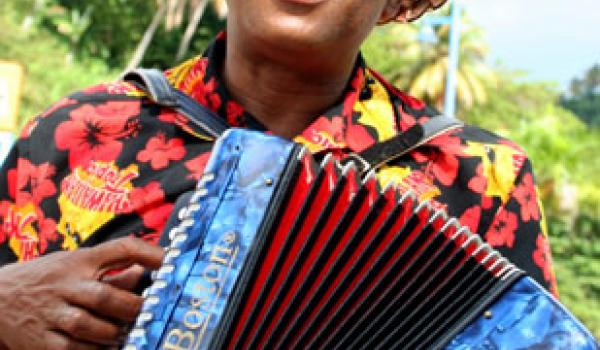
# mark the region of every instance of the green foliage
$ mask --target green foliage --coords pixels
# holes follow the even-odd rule
[[[155,67],[165,69],[172,67],[177,64],[175,57],[179,44],[184,33],[185,26],[182,28],[168,32],[164,30],[158,31],[142,63],[143,67]],[[202,24],[196,32],[193,39],[185,60],[203,53],[206,48],[217,33],[224,29],[224,21],[217,16],[212,7],[208,7],[206,12],[202,20]]]
[[[435,27],[434,32],[437,42],[433,43],[422,43],[418,41],[422,33],[418,23],[407,25],[401,25],[393,24],[377,28],[363,46],[363,51],[368,62],[396,86],[440,109],[443,103],[447,73],[449,48],[449,25]],[[464,15],[459,51],[461,57],[456,75],[457,83],[457,99],[459,110],[468,109],[487,100],[487,92],[486,85],[494,84],[496,80],[494,72],[484,63],[487,55],[487,48],[483,43],[483,31],[469,20],[468,16]]]
[[[563,107],[573,112],[591,126],[600,127],[600,64],[596,64],[587,71],[582,79],[574,78],[571,83],[569,96],[564,95],[560,97],[560,102]]]
[[[600,241],[597,236],[600,230],[598,218],[581,216],[574,225],[574,230],[563,222],[558,221],[550,224],[553,229],[551,240],[557,277],[562,302],[589,327],[596,337],[600,337],[600,318],[599,314],[600,306]]]
[[[32,15],[35,21],[49,33],[67,45],[70,52],[81,59],[98,58],[112,68],[124,67],[143,36],[157,9],[155,1],[141,0],[46,0],[43,7],[32,12],[34,0],[25,0],[10,7],[20,16]],[[157,67],[165,69],[173,66],[176,52],[187,23],[184,21],[183,25],[168,31],[162,26],[155,36],[142,64],[147,67]],[[207,10],[202,20],[202,25],[194,35],[188,57],[202,52],[214,35],[224,27],[224,21],[218,17],[211,5]]]
[[[35,9],[33,0],[14,1],[0,2],[0,25],[3,29],[0,33],[0,59],[20,62],[25,67],[26,75],[20,111],[20,124],[70,92],[101,82],[113,80],[118,77],[152,17],[155,7],[151,1],[141,0],[90,0],[85,2],[76,0],[51,0],[41,1],[41,7]],[[168,68],[175,65],[174,57],[184,29],[158,32],[141,65],[148,67]],[[223,21],[209,8],[195,36],[188,56],[196,55],[204,50],[209,41],[223,26]],[[28,30],[23,29],[23,23],[28,15],[32,23]]]
[[[10,2],[0,3],[0,25],[3,29],[0,33],[0,59],[17,61],[25,67],[25,82],[23,88],[23,97],[21,102],[20,119],[20,124],[34,115],[39,113],[66,94],[72,91],[100,82],[115,79],[118,75],[118,71],[109,69],[102,60],[94,59],[88,59],[83,62],[71,61],[69,57],[69,46],[43,29],[33,28],[26,34],[21,29],[20,17]]]
[[[380,27],[377,27],[369,37],[367,41],[363,44],[362,51],[368,65],[382,74],[396,85],[403,89],[407,89],[410,85],[411,77],[415,75],[415,64],[421,55],[421,46],[417,43],[418,35],[418,27],[415,25],[400,26],[392,24]]]

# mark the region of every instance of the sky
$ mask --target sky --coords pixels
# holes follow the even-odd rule
[[[545,80],[558,82],[561,88],[566,89],[573,78],[582,75],[592,65],[600,62],[600,0],[462,0],[472,20],[485,29],[490,49],[490,59],[492,63],[499,62],[509,68],[528,71],[528,80]]]

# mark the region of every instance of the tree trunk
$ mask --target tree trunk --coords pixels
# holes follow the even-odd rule
[[[43,9],[45,4],[44,0],[36,0],[33,7],[31,12],[25,17],[22,23],[21,28],[22,32],[27,33],[30,29],[34,21],[35,16]]]
[[[183,37],[180,43],[176,57],[176,61],[179,61],[184,58],[188,51],[193,37],[202,18],[208,3],[208,0],[202,0],[195,9],[192,17],[187,27]]]
[[[166,13],[167,7],[166,1],[162,1],[159,6],[156,12],[152,21],[146,30],[142,39],[140,42],[125,71],[128,71],[137,68],[143,59],[148,48],[153,38],[155,33],[164,17]]]

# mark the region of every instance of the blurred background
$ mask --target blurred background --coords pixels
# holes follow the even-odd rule
[[[562,301],[600,338],[600,34],[600,3],[596,0],[579,0],[575,3],[559,0],[462,0],[448,5],[415,24],[379,26],[365,44],[363,52],[368,62],[400,88],[468,122],[494,131],[515,141],[525,148],[533,162],[542,199],[545,207]],[[138,66],[166,68],[202,52],[212,36],[223,28],[227,10],[225,0],[2,0],[0,6],[0,154],[9,146],[22,124],[68,92],[100,82],[117,79],[126,68]]]

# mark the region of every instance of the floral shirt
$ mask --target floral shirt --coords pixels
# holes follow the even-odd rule
[[[131,84],[119,82],[100,85],[77,92],[63,99],[27,124],[3,166],[0,177],[0,264],[16,261],[26,261],[51,252],[93,245],[118,237],[132,235],[154,242],[158,241],[177,196],[194,188],[209,157],[211,142],[185,118],[172,110],[155,105]],[[423,200],[429,200],[481,236],[544,286],[556,292],[548,241],[530,162],[519,146],[488,132],[469,125],[445,133],[379,170],[377,177],[383,184],[392,180],[402,188],[412,190]],[[406,130],[416,123],[422,123],[437,113],[421,102],[392,87],[360,60],[340,102],[318,117],[294,140],[305,145],[314,153],[330,152],[340,159],[350,152],[357,152]],[[202,57],[197,57],[165,73],[172,84],[221,116],[232,126],[268,131],[265,127],[229,96],[219,77],[220,65],[224,59],[226,38],[222,33]]]

